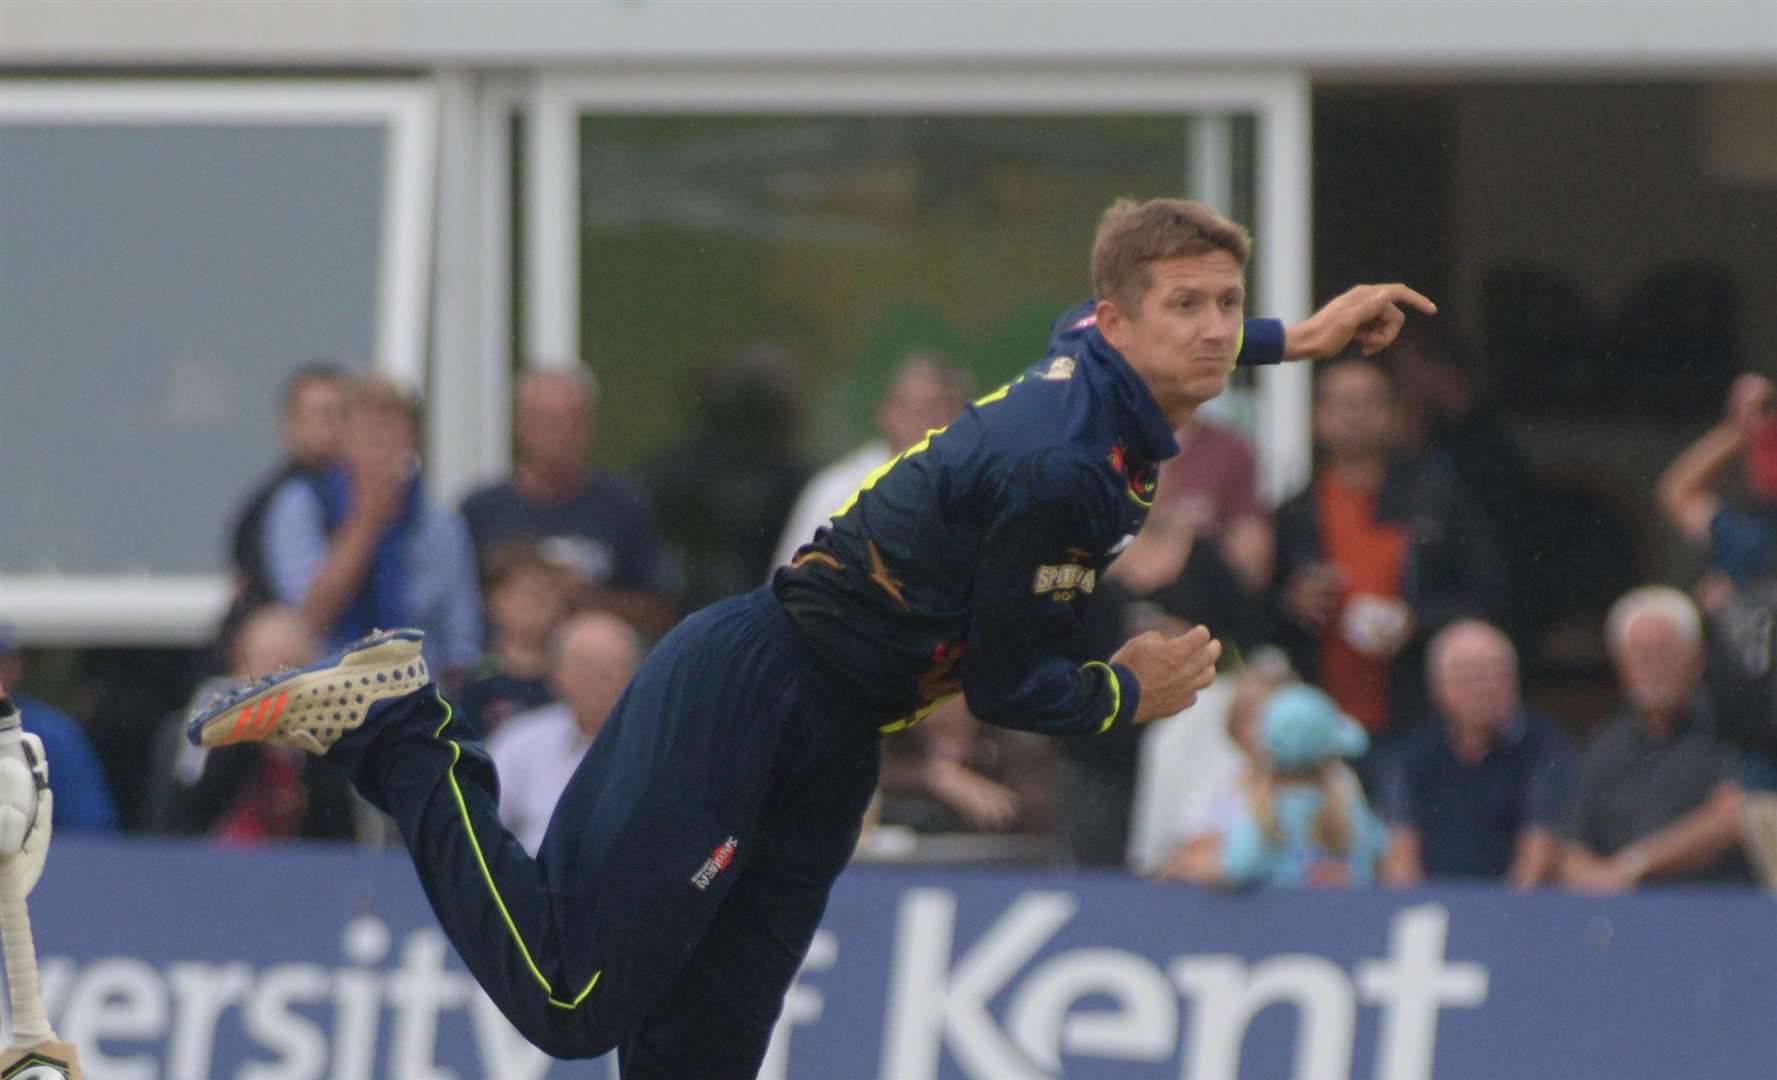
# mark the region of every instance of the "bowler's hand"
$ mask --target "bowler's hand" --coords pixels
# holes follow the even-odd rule
[[[1406,303],[1427,315],[1437,314],[1436,304],[1405,284],[1392,284],[1356,286],[1332,300],[1307,319],[1286,328],[1284,352],[1285,359],[1324,359],[1334,356],[1355,340],[1364,355],[1373,355],[1393,342],[1406,318],[1398,304]]]
[[[1215,677],[1215,665],[1222,651],[1219,641],[1212,638],[1206,627],[1199,626],[1181,635],[1168,638],[1155,631],[1146,632],[1130,640],[1110,660],[1129,669],[1141,684],[1141,699],[1134,719],[1137,724],[1172,715],[1194,704],[1198,691],[1209,686]]]

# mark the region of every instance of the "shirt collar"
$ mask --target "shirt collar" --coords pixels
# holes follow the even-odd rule
[[[1088,302],[1071,309],[1057,320],[1050,352],[1078,354],[1107,376],[1118,411],[1116,426],[1130,448],[1147,462],[1158,462],[1177,456],[1180,448],[1163,412],[1145,383],[1124,358],[1098,331],[1092,303]]]
[[[1707,702],[1700,691],[1695,691],[1680,711],[1671,728],[1661,736],[1657,737],[1650,731],[1645,716],[1633,709],[1629,710],[1635,719],[1635,730],[1644,742],[1662,744],[1673,741],[1694,728],[1708,729],[1714,721]]]

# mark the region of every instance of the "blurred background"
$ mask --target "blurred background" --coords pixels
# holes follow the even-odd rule
[[[1043,356],[1052,319],[1088,294],[1087,256],[1098,215],[1114,196],[1200,198],[1253,230],[1249,313],[1294,320],[1359,281],[1405,281],[1437,300],[1442,314],[1381,360],[1377,447],[1315,414],[1369,387],[1297,364],[1242,373],[1186,439],[1142,548],[1104,600],[1106,650],[1143,625],[1205,623],[1266,663],[1327,687],[1373,743],[1351,771],[1387,839],[1357,876],[1410,888],[1429,876],[1618,893],[1649,881],[1761,881],[1755,796],[1777,785],[1754,718],[1739,738],[1715,720],[1649,726],[1628,636],[1607,634],[1607,612],[1634,588],[1655,585],[1698,669],[1722,616],[1765,580],[1769,384],[1777,326],[1777,5],[1762,2],[1562,3],[707,2],[491,0],[0,0],[0,675],[63,725],[68,832],[182,835],[223,842],[389,840],[373,813],[299,759],[204,760],[179,747],[177,721],[197,698],[347,638],[358,597],[400,591],[467,707],[520,770],[591,737],[634,658],[688,610],[766,581],[865,469]],[[1106,750],[972,729],[898,735],[866,857],[894,865],[1015,864],[1073,881],[1082,866],[1225,885],[1210,791],[1244,793],[1240,711],[1263,707],[1229,672],[1228,689],[1159,750],[1157,735]],[[1409,620],[1402,640],[1368,651],[1345,620],[1367,566],[1342,566],[1315,485],[1366,453],[1437,479],[1377,522],[1414,552],[1377,593]],[[377,470],[393,470],[380,528],[426,558],[362,561],[344,599],[312,588]],[[1480,619],[1510,698],[1457,737],[1480,691],[1436,666],[1439,630]],[[1703,731],[1667,764],[1635,773],[1635,749],[1590,749],[1617,725],[1659,750]],[[1414,576],[1446,533],[1465,538],[1441,587]],[[1515,759],[1527,715],[1558,749]],[[1627,823],[1638,797],[1670,787],[1668,813]],[[1317,620],[1303,591],[1324,572],[1336,606]],[[1720,673],[1713,661],[1678,692],[1680,715]],[[1717,823],[1700,847],[1660,845]],[[1181,759],[1226,762],[1207,779]]]

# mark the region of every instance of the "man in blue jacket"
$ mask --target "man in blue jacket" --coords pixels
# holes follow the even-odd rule
[[[878,773],[878,732],[912,724],[938,708],[964,708],[990,723],[1051,733],[1098,732],[1180,711],[1212,680],[1220,647],[1203,628],[1171,639],[1144,633],[1105,661],[1080,655],[1081,615],[1101,573],[1143,523],[1160,461],[1178,452],[1170,433],[1221,390],[1234,364],[1329,356],[1353,341],[1372,353],[1392,340],[1403,320],[1399,300],[1433,312],[1430,302],[1402,285],[1358,287],[1298,325],[1243,319],[1246,230],[1195,202],[1115,203],[1101,221],[1092,257],[1096,302],[1064,316],[1047,357],[869,476],[767,588],[720,602],[686,619],[647,657],[568,787],[534,861],[498,822],[495,771],[428,680],[411,630],[374,635],[314,669],[283,676],[194,716],[190,733],[204,745],[270,737],[328,754],[370,800],[396,817],[438,918],[481,985],[525,1036],[556,1057],[587,1057],[617,1048],[625,1078],[753,1076],[834,880],[848,860]]]

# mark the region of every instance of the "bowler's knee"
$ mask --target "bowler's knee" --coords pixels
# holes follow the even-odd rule
[[[515,1021],[515,1025],[526,1039],[549,1056],[561,1060],[596,1058],[615,1049],[621,1040],[617,1035],[602,1030],[575,1011],[551,1009],[556,1015],[529,1019],[523,1023]]]

